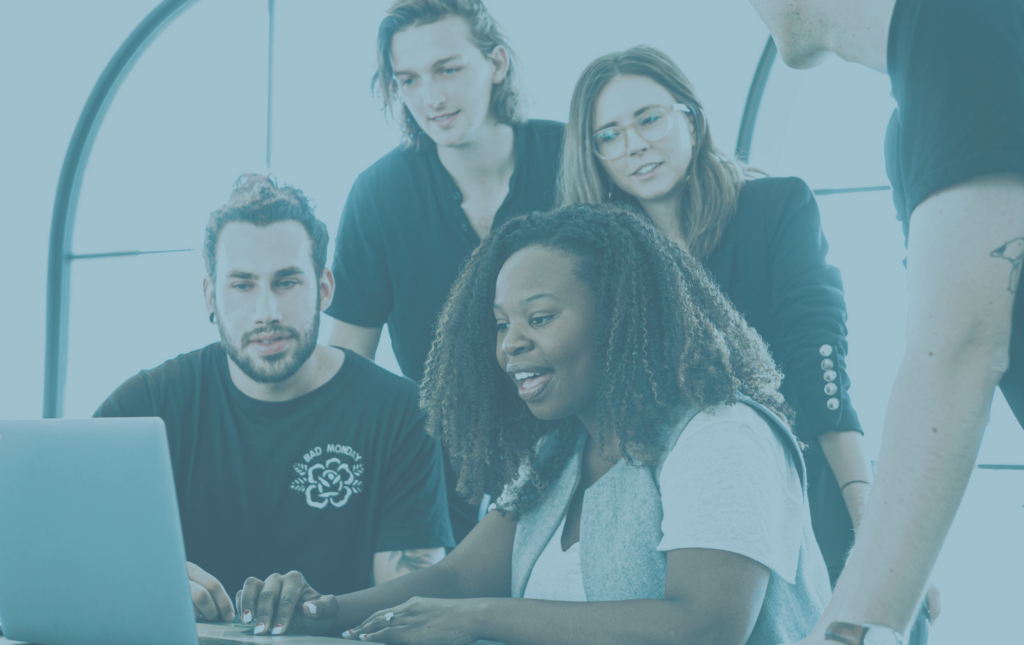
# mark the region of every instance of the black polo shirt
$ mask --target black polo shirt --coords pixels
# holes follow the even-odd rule
[[[424,364],[434,336],[436,320],[463,265],[480,241],[461,206],[464,197],[439,159],[435,144],[427,137],[422,137],[418,146],[396,148],[359,175],[347,199],[340,224],[332,268],[336,279],[336,294],[326,313],[339,320],[362,327],[378,327],[387,322],[394,352],[403,374],[418,381],[422,379]],[[493,229],[519,213],[548,210],[554,205],[556,177],[565,124],[549,121],[531,120],[515,127],[515,165],[507,196],[495,215]]]

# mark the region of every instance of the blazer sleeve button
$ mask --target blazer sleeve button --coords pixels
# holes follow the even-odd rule
[[[833,369],[834,365],[832,360],[827,358],[822,360],[821,365],[822,370],[829,370]]]
[[[834,381],[837,377],[837,373],[833,370],[829,370],[824,372],[823,377],[825,381],[830,382]]]
[[[830,410],[837,410],[839,407],[839,400],[836,398],[829,398],[826,403],[827,408]]]
[[[824,387],[824,391],[826,395],[830,396],[834,395],[837,391],[837,387],[835,383],[829,382]]]
[[[833,350],[831,346],[826,344],[819,347],[819,351],[822,356],[827,357],[831,355]]]

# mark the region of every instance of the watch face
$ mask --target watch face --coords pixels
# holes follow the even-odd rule
[[[902,645],[902,638],[892,629],[882,626],[870,626],[866,632],[862,641],[862,645]]]

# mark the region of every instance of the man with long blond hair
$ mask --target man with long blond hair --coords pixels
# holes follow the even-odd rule
[[[372,79],[384,106],[402,127],[403,143],[359,175],[345,203],[333,265],[339,295],[326,312],[335,319],[330,342],[373,358],[385,322],[403,375],[420,380],[439,314],[463,263],[491,230],[516,214],[551,208],[563,127],[561,123],[525,119],[518,62],[505,34],[480,0],[400,0],[391,6],[378,31],[377,71]],[[449,501],[456,540],[466,535],[478,519],[478,507],[463,504],[449,482]]]

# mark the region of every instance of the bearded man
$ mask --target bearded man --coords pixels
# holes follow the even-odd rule
[[[210,322],[218,326],[221,341],[178,357],[128,379],[100,407],[95,416],[161,417],[165,423],[174,471],[196,618],[231,621],[235,613],[228,591],[240,590],[249,575],[262,579],[276,571],[303,570],[316,583],[342,594],[378,584],[440,560],[454,543],[449,522],[440,445],[424,433],[415,382],[390,373],[352,351],[318,344],[320,314],[332,301],[335,279],[326,264],[328,233],[301,191],[263,176],[242,175],[227,205],[212,213],[205,233],[204,256],[207,272],[203,286]],[[255,633],[274,633],[280,626],[257,624]]]

